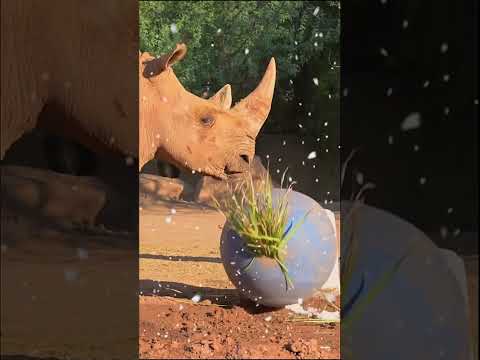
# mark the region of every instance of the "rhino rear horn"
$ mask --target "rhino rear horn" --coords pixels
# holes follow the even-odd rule
[[[223,110],[227,110],[230,109],[232,101],[231,88],[232,87],[228,84],[224,86],[216,93],[216,94],[212,96],[209,100],[220,106]]]
[[[256,136],[266,120],[270,111],[275,86],[276,74],[276,68],[275,59],[271,58],[270,62],[262,79],[255,90],[233,107],[232,110],[239,113],[244,117],[246,117],[250,123],[252,135]]]

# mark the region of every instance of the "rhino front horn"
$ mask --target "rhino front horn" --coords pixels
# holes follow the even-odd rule
[[[239,112],[251,122],[251,129],[252,135],[256,137],[268,116],[270,110],[275,86],[276,74],[276,68],[275,59],[272,57],[266,71],[261,81],[254,91],[232,108],[232,111]]]

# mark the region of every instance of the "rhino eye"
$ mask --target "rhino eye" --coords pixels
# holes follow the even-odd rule
[[[205,116],[200,119],[202,125],[207,127],[211,127],[214,123],[215,121],[213,117],[209,116]]]

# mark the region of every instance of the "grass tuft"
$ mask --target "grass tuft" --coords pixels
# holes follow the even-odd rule
[[[224,214],[231,229],[237,233],[245,242],[247,248],[254,257],[243,271],[247,270],[253,263],[256,257],[267,257],[276,261],[284,276],[287,292],[289,287],[294,288],[284,260],[286,255],[286,245],[305,220],[309,213],[308,211],[303,218],[294,225],[288,218],[288,196],[292,190],[294,182],[289,185],[281,198],[274,202],[272,194],[272,181],[267,169],[266,174],[258,181],[254,181],[251,171],[234,187],[229,186],[227,193],[222,202],[213,197],[217,209]],[[281,179],[281,189],[284,189],[283,184],[288,169],[286,169]]]

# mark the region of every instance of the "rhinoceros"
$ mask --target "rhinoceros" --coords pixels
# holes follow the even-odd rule
[[[54,0],[47,2],[18,0],[1,2],[2,57],[1,68],[1,141],[0,156],[2,160],[7,150],[26,133],[40,126],[86,146],[95,152],[112,150],[138,159],[140,169],[149,160],[156,157],[181,167],[222,178],[232,173],[245,171],[253,157],[256,137],[269,112],[275,83],[275,60],[271,60],[264,77],[256,89],[240,103],[231,108],[231,90],[228,84],[211,99],[200,98],[185,90],[173,72],[171,66],[185,56],[187,46],[180,44],[172,51],[158,58],[145,53],[137,55],[138,37],[137,4],[133,2],[103,1],[66,1]],[[132,83],[139,75],[139,93]],[[95,41],[99,33],[108,43]],[[49,116],[38,116],[46,112]]]
[[[140,168],[147,162],[155,157],[177,166],[208,175],[224,179],[230,174],[238,173],[246,171],[254,157],[255,139],[267,117],[270,110],[275,83],[275,60],[272,58],[262,79],[256,89],[232,108],[231,86],[226,85],[210,99],[204,99],[189,92],[183,87],[172,70],[172,66],[184,57],[187,49],[184,44],[178,44],[173,51],[157,58],[147,53],[139,53],[140,65],[140,122],[139,127],[140,137],[139,164]]]

